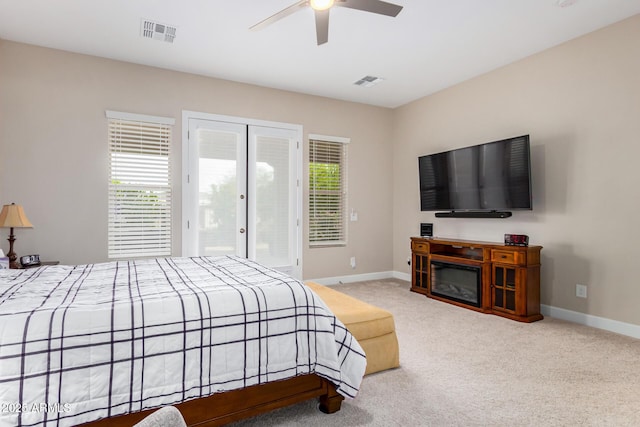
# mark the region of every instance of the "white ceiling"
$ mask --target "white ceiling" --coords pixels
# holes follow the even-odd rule
[[[297,1],[289,0],[0,0],[0,38],[75,52],[298,92],[387,107],[396,107],[636,14],[640,13],[640,0],[578,0],[570,7],[558,7],[558,0],[389,0],[405,7],[397,17],[393,18],[345,8],[332,8],[330,17],[329,43],[316,47],[313,12],[307,8],[285,18],[258,32],[249,31],[250,26]],[[141,19],[149,19],[177,27],[176,39],[173,44],[142,38],[140,32]],[[382,77],[384,81],[370,89],[352,84],[367,75]]]

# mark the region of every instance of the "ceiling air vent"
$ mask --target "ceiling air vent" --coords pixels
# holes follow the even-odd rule
[[[176,33],[176,27],[170,26],[165,24],[152,21],[148,20],[142,20],[141,29],[141,35],[146,38],[150,38],[156,40],[164,41],[169,43],[173,43]]]
[[[375,85],[379,83],[385,79],[378,77],[376,77],[368,75],[353,83],[356,84],[354,85],[365,87],[370,87]]]

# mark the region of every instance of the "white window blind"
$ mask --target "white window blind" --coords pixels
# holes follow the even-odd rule
[[[172,196],[170,174],[171,119],[149,117],[108,111],[109,125],[109,153],[108,236],[108,258],[127,258],[171,255],[171,224],[172,220],[171,203]]]
[[[310,246],[341,246],[346,245],[347,238],[346,234],[346,181],[347,143],[310,138],[309,159],[309,232]]]

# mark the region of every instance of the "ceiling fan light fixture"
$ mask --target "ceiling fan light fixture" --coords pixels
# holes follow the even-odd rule
[[[319,11],[326,10],[332,7],[334,3],[334,0],[309,0],[309,5],[310,5],[312,9]]]
[[[328,38],[330,9],[334,6],[339,6],[370,13],[392,17],[396,17],[404,7],[380,0],[296,0],[296,2],[250,27],[250,30],[259,30],[302,9],[311,8],[315,19],[316,35],[317,45],[319,46],[328,42]]]

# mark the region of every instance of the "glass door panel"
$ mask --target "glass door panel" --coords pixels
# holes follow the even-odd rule
[[[191,164],[196,168],[191,168],[189,180],[197,189],[195,195],[198,211],[194,223],[190,225],[193,252],[188,255],[206,256],[229,255],[247,256],[246,221],[246,126],[234,124],[201,120],[190,120],[190,135],[193,140],[189,154]]]
[[[235,255],[251,259],[299,278],[301,274],[300,253],[301,237],[299,221],[301,214],[301,190],[300,185],[301,151],[298,147],[301,131],[290,129],[194,118],[188,118],[189,125],[187,149],[183,151],[185,176],[183,183],[183,256],[198,256]]]
[[[253,225],[249,237],[249,257],[263,264],[291,274],[297,257],[296,252],[297,221],[296,200],[297,180],[296,173],[296,133],[290,130],[255,126],[249,126],[249,208],[249,223]]]

